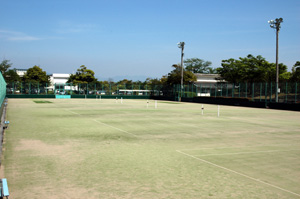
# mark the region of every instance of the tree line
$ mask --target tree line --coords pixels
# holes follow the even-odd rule
[[[260,55],[256,56],[256,57],[250,54],[245,57],[239,57],[239,59],[235,59],[231,58],[226,60],[222,60],[221,67],[217,68],[213,68],[210,61],[204,61],[203,59],[195,58],[185,59],[183,68],[180,64],[173,64],[170,72],[160,78],[148,78],[144,81],[134,81],[125,79],[117,82],[109,81],[98,81],[93,70],[89,69],[84,65],[81,65],[77,70],[75,74],[71,74],[67,83],[80,84],[97,84],[95,83],[104,84],[111,84],[109,83],[123,84],[158,85],[162,85],[167,87],[181,83],[181,71],[183,70],[183,83],[186,84],[196,81],[195,73],[214,74],[219,74],[218,80],[224,80],[231,83],[275,82],[276,74],[276,64],[268,62],[267,60]],[[9,60],[3,60],[0,65],[0,70],[4,78],[7,83],[14,82],[50,83],[50,76],[38,66],[34,66],[28,69],[26,73],[22,78],[16,73],[16,69],[10,69],[12,65]],[[287,72],[287,66],[281,63],[279,65],[279,81],[300,82],[300,61],[297,61],[293,67],[291,72]]]

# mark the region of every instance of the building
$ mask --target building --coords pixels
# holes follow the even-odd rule
[[[194,84],[197,88],[197,96],[207,96],[207,97],[211,96],[212,91],[214,91],[219,88],[218,87],[217,85],[226,81],[222,80],[219,80],[220,76],[219,74],[209,74],[197,73],[194,75],[198,78],[197,79],[194,83]]]
[[[66,84],[70,76],[70,74],[54,73],[51,75],[50,76],[50,81],[51,85],[46,89],[51,90],[52,90],[56,93],[64,94],[66,90],[71,90],[71,87]]]
[[[50,74],[50,79],[51,85],[60,84],[66,84],[70,76],[70,74],[54,73],[51,76]]]
[[[15,72],[21,77],[22,77],[26,74],[28,69],[15,69]]]

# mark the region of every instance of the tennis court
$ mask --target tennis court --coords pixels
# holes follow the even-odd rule
[[[5,134],[1,173],[7,178],[11,198],[120,198],[255,198],[300,198],[300,112],[212,105],[202,104],[161,101],[144,100],[98,99],[8,99],[7,115],[10,125]]]

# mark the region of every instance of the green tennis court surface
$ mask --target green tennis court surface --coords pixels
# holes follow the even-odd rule
[[[10,190],[10,198],[129,198],[238,198],[300,198],[300,112],[221,106],[218,118],[218,106],[205,104],[203,114],[201,104],[157,102],[157,109],[154,101],[140,100],[84,99],[46,99],[47,103],[34,103],[45,100],[22,99],[9,99],[7,115],[10,125],[5,135],[3,166]]]

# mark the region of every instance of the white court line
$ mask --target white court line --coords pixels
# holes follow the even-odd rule
[[[197,155],[194,157],[202,157],[209,156],[228,155],[233,155],[248,154],[264,153],[280,152],[299,151],[296,149],[294,150],[273,150],[263,151],[247,152],[230,153],[225,153],[213,154]]]
[[[67,109],[64,109],[67,111],[77,115],[81,115],[81,114],[71,111]]]
[[[113,126],[107,124],[96,120],[94,119],[91,120],[100,124],[105,125],[111,128],[113,128],[119,131],[135,137],[139,137],[136,135],[126,131]],[[75,112],[65,109],[65,110],[74,114],[81,115],[81,114]]]
[[[300,146],[295,144],[293,145],[263,145],[247,146],[235,146],[219,147],[209,147],[201,148],[197,148],[191,149],[193,148],[187,149],[181,149],[181,151],[190,151],[207,150],[211,150],[226,149],[245,148],[249,148],[266,147],[285,147],[298,146]]]
[[[136,135],[126,131],[113,126],[107,124],[96,120],[92,120],[103,125],[105,125],[111,128],[115,129],[119,131],[130,135],[135,137],[139,137]]]
[[[179,150],[177,150],[175,151],[184,155],[200,161],[214,166],[225,170],[236,174],[247,178],[263,184],[276,188],[283,191],[300,197],[300,194],[295,193],[291,191],[285,189],[277,186],[260,180],[244,174],[238,172],[227,168],[213,163],[208,161],[194,156],[183,152]]]

